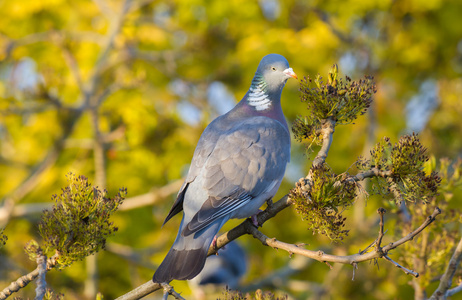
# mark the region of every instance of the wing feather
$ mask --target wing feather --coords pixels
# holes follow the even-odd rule
[[[183,231],[184,236],[200,231],[216,220],[240,209],[256,198],[274,188],[275,184],[279,184],[284,175],[286,165],[290,158],[290,136],[286,128],[279,122],[266,117],[254,117],[242,122],[237,126],[219,135],[212,151],[204,158],[205,152],[199,152],[201,165],[196,163],[197,171],[193,170],[196,176],[202,176],[203,182],[202,188],[207,191],[208,197],[200,209],[192,218]]]

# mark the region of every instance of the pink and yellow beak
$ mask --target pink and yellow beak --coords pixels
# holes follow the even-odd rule
[[[298,77],[295,72],[294,72],[292,68],[288,68],[284,70],[283,73],[290,77],[297,79],[298,79]]]

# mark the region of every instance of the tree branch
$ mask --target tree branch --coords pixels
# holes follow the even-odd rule
[[[224,233],[217,238],[216,245],[212,245],[209,249],[208,255],[212,255],[217,253],[217,250],[221,248],[233,240],[234,240],[243,235],[247,234],[247,226],[252,226],[250,219],[247,219],[239,225],[229,231]],[[259,224],[262,224],[271,218],[284,209],[290,206],[290,201],[287,194],[279,200],[266,208],[264,211],[257,215],[257,220]],[[161,285],[151,280],[131,291],[126,294],[119,297],[115,300],[125,300],[138,299],[147,295],[153,292],[162,288]]]
[[[65,44],[65,42],[61,36],[59,45],[60,44],[63,54],[65,60],[76,82],[78,87],[82,94],[85,94],[85,91],[82,78],[80,69],[74,55],[73,54],[69,48],[69,46]]]
[[[177,192],[181,186],[184,180],[177,180],[162,187],[157,187],[153,188],[150,192],[140,195],[131,197],[124,200],[124,201],[118,210],[121,211],[129,210],[145,206],[152,205],[165,198]],[[52,208],[53,202],[45,202],[43,203],[32,203],[15,205],[8,218],[15,217],[22,217],[34,214],[39,214],[43,212],[43,210]],[[0,223],[7,221],[2,218],[5,209],[3,206],[0,210]]]
[[[462,283],[460,283],[457,287],[450,289],[446,292],[446,296],[448,297],[453,296],[453,295],[462,291]]]
[[[36,282],[37,286],[36,291],[36,296],[34,300],[42,300],[46,292],[46,278],[45,278],[47,270],[47,258],[40,250],[40,252],[37,257],[37,264],[38,274]]]
[[[384,255],[383,258],[384,258],[390,262],[398,268],[402,270],[403,270],[406,275],[410,275],[409,274],[415,277],[419,277],[419,273],[416,272],[412,270],[406,268],[402,266],[398,263],[391,259],[388,255]]]
[[[7,287],[0,292],[0,300],[7,299],[11,295],[16,292],[28,285],[31,281],[35,280],[43,271],[43,266],[38,266],[35,270],[19,278],[13,282]],[[58,255],[56,254],[47,260],[46,265],[46,271],[52,269],[55,265],[56,267]]]
[[[305,249],[300,246],[286,243],[276,240],[275,238],[271,239],[262,233],[247,219],[237,226],[229,231],[224,233],[217,238],[216,244],[209,248],[208,255],[216,254],[218,250],[230,242],[245,234],[251,234],[263,244],[277,249],[281,249],[285,250],[291,254],[299,254],[323,262],[333,262],[349,264],[356,268],[358,263],[375,259],[382,258],[387,255],[389,251],[399,246],[412,239],[435,220],[436,216],[442,212],[439,208],[435,208],[433,214],[420,226],[405,237],[382,248],[381,247],[370,252],[363,251],[359,253],[347,256],[340,256],[327,254],[322,251],[314,251]],[[264,211],[257,215],[257,222],[261,225],[276,215],[281,211],[290,206],[291,202],[287,194],[278,201],[269,205]],[[142,297],[161,288],[161,285],[149,281],[136,289],[118,298],[118,300],[139,299],[135,297]],[[320,164],[324,162],[330,147],[333,132],[334,121],[326,122],[326,129],[323,136],[329,141],[323,142],[323,146],[313,165]],[[382,173],[376,168],[352,177],[356,181],[368,177],[377,176],[377,174],[386,176],[386,173]],[[380,245],[381,238],[383,237],[383,227],[379,233],[379,237],[371,245]],[[414,271],[408,270],[408,274],[416,274]]]
[[[60,151],[62,149],[64,142],[73,131],[73,128],[82,115],[83,109],[81,110],[76,110],[70,119],[66,120],[65,130],[60,139],[57,140],[54,147],[50,150],[43,160],[32,170],[27,178],[9,195],[3,199],[3,205],[0,209],[0,218],[3,222],[0,225],[2,227],[7,223],[16,202],[32,190],[38,182],[41,175],[52,166],[57,159]],[[111,28],[107,35],[106,42],[99,56],[92,73],[93,73],[89,81],[88,88],[83,96],[85,100],[83,106],[87,108],[90,104],[91,95],[95,93],[98,80],[99,80],[99,71],[104,64],[113,45],[113,42],[121,27],[124,17],[130,6],[131,0],[126,0],[122,5],[121,11],[117,18],[111,24]],[[50,38],[50,34],[54,32],[48,32],[45,34],[36,34],[32,35],[24,42],[31,43]]]
[[[115,299],[118,300],[132,300],[139,299],[145,296],[150,294],[155,291],[160,289],[163,288],[161,284],[157,283],[155,283],[151,280],[149,280],[149,281],[129,292]]]
[[[393,243],[391,243],[386,246],[382,248],[382,251],[387,252],[391,250],[396,248],[412,239],[422,231],[429,225],[434,221],[437,215],[441,214],[441,210],[437,207],[435,207],[434,212],[425,220],[423,224],[418,227],[418,228],[399,240]]]
[[[415,230],[403,238],[382,248],[378,247],[374,251],[368,252],[362,251],[356,254],[345,256],[340,256],[327,254],[322,251],[315,251],[302,248],[300,246],[279,241],[277,239],[268,237],[251,225],[251,223],[246,220],[245,225],[246,230],[263,244],[272,248],[285,250],[291,254],[298,254],[323,262],[330,262],[354,265],[361,262],[368,261],[373,259],[384,258],[390,261],[408,273],[418,277],[418,274],[413,271],[400,266],[387,257],[389,251],[399,246],[412,239],[435,220],[436,216],[442,212],[436,207],[435,210],[431,216],[429,216],[425,222]],[[380,235],[384,233],[380,232],[377,242],[381,239]]]
[[[218,237],[216,247],[214,246],[209,249],[208,255],[214,254],[222,247],[231,241],[247,233],[251,234],[265,245],[278,249],[285,250],[292,254],[299,254],[323,262],[334,262],[346,264],[350,264],[354,266],[358,263],[384,257],[391,250],[411,240],[436,219],[434,218],[442,212],[439,208],[435,208],[434,212],[426,219],[424,223],[405,237],[382,248],[367,253],[363,251],[357,254],[346,256],[338,256],[324,253],[323,251],[313,251],[302,248],[298,245],[289,244],[268,237],[255,228],[248,219],[236,227]],[[290,200],[285,196],[257,216],[260,225],[290,205]],[[413,275],[418,274],[410,270],[406,269],[408,273]],[[375,240],[371,245],[376,244]]]
[[[452,295],[461,290],[462,290],[462,286],[461,285],[451,290],[450,289],[452,282],[453,277],[458,266],[462,258],[462,238],[458,244],[451,259],[450,260],[445,272],[441,278],[440,283],[437,289],[433,294],[429,300],[433,300],[446,299],[447,296],[450,296],[448,291],[450,291]]]
[[[354,182],[362,181],[367,178],[380,177],[386,178],[392,175],[392,171],[386,171],[380,170],[377,168],[372,168],[372,169],[362,172],[359,173],[353,176],[351,176],[345,179],[347,181],[356,181]]]
[[[163,283],[161,284],[164,290],[164,295],[163,299],[167,299],[168,297],[168,295],[172,295],[175,299],[184,300],[185,300],[184,298],[179,295],[176,291],[175,292],[172,286],[168,284],[164,283]]]
[[[180,188],[183,183],[183,180],[177,180],[166,185],[162,187],[153,189],[153,190],[145,194],[140,195],[128,198],[123,202],[119,209],[120,211],[129,210],[140,207],[144,206],[151,205],[157,202],[161,199],[165,198],[177,192]]]
[[[321,134],[323,138],[323,143],[321,148],[314,160],[312,166],[312,168],[323,164],[324,163],[330,149],[333,139],[333,134],[335,130],[335,126],[336,122],[332,117],[328,117],[330,118],[323,120],[322,128],[321,130]],[[311,170],[307,178],[311,179]]]
[[[376,238],[376,242],[375,247],[376,251],[379,251],[381,246],[382,239],[384,235],[384,215],[386,211],[384,208],[379,208],[377,212],[378,213],[380,217],[379,230],[379,234],[377,240]]]

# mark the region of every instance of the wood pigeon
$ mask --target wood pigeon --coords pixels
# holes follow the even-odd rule
[[[290,159],[290,133],[281,108],[280,98],[283,88],[288,78],[298,78],[283,56],[276,54],[269,54],[264,57],[259,64],[249,90],[238,104],[226,114],[218,117],[209,124],[202,134],[195,150],[188,174],[164,223],[183,210],[183,218],[175,242],[153,276],[153,281],[157,283],[167,283],[174,279],[179,280],[192,279],[203,269],[209,248],[219,230],[228,219],[235,218],[247,218],[257,213],[265,201],[272,198],[278,190],[284,175],[286,166]]]

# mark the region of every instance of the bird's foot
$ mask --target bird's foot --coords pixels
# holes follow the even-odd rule
[[[273,204],[272,198],[269,198],[267,201],[266,199],[267,207],[270,208],[274,205]]]
[[[257,215],[263,211],[259,209],[257,213],[253,214],[251,217],[251,221],[254,226],[258,228],[258,227],[262,227],[261,226],[258,222]]]
[[[216,252],[216,255],[219,255],[218,250],[220,250],[218,249],[217,240],[217,236],[215,235],[212,241],[212,244]],[[224,250],[226,246],[221,246],[223,247],[219,248]]]

